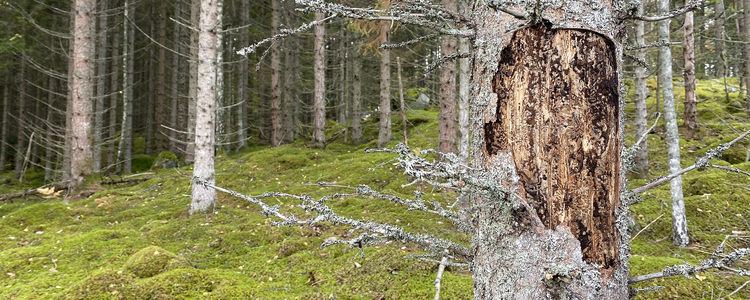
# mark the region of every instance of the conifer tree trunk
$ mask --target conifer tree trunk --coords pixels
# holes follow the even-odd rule
[[[165,124],[164,119],[164,108],[166,101],[166,48],[166,35],[167,5],[166,7],[167,1],[163,0],[161,3],[160,12],[160,18],[158,34],[158,38],[160,46],[158,48],[158,60],[157,83],[156,123],[156,151],[157,155],[164,150],[164,136],[161,132],[165,131],[162,126]]]
[[[744,50],[745,66],[746,93],[746,114],[750,117],[750,0],[744,0],[744,15],[743,15],[745,27],[744,26],[743,38],[745,42],[743,49]]]
[[[355,50],[352,56],[352,71],[353,75],[352,92],[352,142],[356,145],[360,145],[362,134],[360,111],[361,103],[361,65],[360,56]]]
[[[442,153],[456,153],[456,69],[455,60],[448,60],[441,67],[440,95],[441,93],[439,117],[438,151]],[[450,56],[456,54],[456,41],[454,36],[446,35],[441,38],[441,44],[442,56]],[[457,12],[456,0],[442,0],[446,10],[453,12]]]
[[[175,53],[181,53],[180,38],[181,26],[175,22],[173,30],[172,47],[174,52],[172,55],[172,67],[171,90],[171,101],[170,124],[174,130],[169,130],[170,151],[174,153],[178,153],[179,145],[177,142],[177,133],[175,130],[180,128],[178,117],[180,100],[179,93],[180,56]],[[182,16],[182,0],[176,0],[175,7],[175,18],[178,19]]]
[[[215,53],[216,60],[215,89],[215,133],[215,139],[216,149],[222,148],[221,144],[225,141],[226,135],[224,134],[226,130],[225,109],[226,104],[224,90],[225,92],[225,86],[223,61],[223,42],[224,38],[223,25],[223,0],[213,0],[216,1],[217,8],[216,17],[217,29],[215,29],[217,39]]]
[[[56,87],[54,77],[50,76],[48,79],[48,84],[47,88],[48,92],[47,102],[47,106],[45,121],[45,126],[46,130],[45,135],[45,139],[47,144],[44,148],[45,153],[44,156],[44,169],[45,173],[44,182],[50,182],[54,180],[53,171],[54,153],[57,151],[53,151],[54,146],[53,146],[56,136],[52,127],[53,121],[53,111]],[[4,160],[0,163],[4,164]]]
[[[282,89],[281,118],[281,124],[282,142],[287,143],[292,143],[297,135],[297,130],[295,122],[295,115],[297,95],[298,92],[296,88],[298,80],[298,61],[297,54],[298,44],[296,36],[289,36],[284,41],[284,85]],[[292,1],[284,1],[285,23],[287,28],[292,28],[296,27],[297,19],[295,9],[295,3]]]
[[[21,62],[18,86],[19,92],[18,105],[18,114],[16,115],[18,120],[17,140],[15,157],[14,178],[16,179],[20,179],[22,172],[25,149],[26,137],[25,131],[26,127],[25,123],[26,119],[25,117],[26,99],[26,61],[25,56],[21,58]]]
[[[680,154],[679,137],[677,125],[677,118],[674,100],[672,73],[672,59],[670,47],[659,47],[660,70],[659,77],[661,78],[666,127],[667,143],[668,150],[669,172],[674,173],[681,170],[680,161]],[[689,240],[686,222],[681,176],[670,181],[671,200],[672,208],[672,233],[673,243],[681,247],[687,246]],[[657,29],[660,42],[670,42],[669,27],[671,20],[660,21]],[[668,0],[660,0],[658,4],[659,12],[664,14],[668,13],[670,9]]]
[[[142,111],[145,107],[145,131],[144,137],[145,147],[145,154],[149,155],[153,154],[152,150],[154,143],[154,112],[156,108],[155,81],[156,74],[155,69],[156,54],[153,47],[148,47],[148,58],[144,64],[147,69],[147,74],[145,74],[147,85],[146,91],[147,97],[145,105],[138,105],[141,107],[141,111],[138,115],[144,116]],[[155,37],[155,29],[154,22],[150,21],[150,30],[149,37]],[[155,15],[155,7],[151,5],[151,15]]]
[[[70,139],[71,169],[70,178],[73,189],[77,188],[84,182],[84,176],[92,172],[91,122],[92,108],[92,100],[94,93],[94,82],[95,40],[95,18],[96,0],[76,0],[73,6],[74,24],[72,34],[73,41],[72,60],[73,70],[69,79],[72,91],[71,107],[72,115],[70,128],[71,135]]]
[[[697,125],[696,116],[697,118],[697,106],[695,90],[695,60],[694,29],[693,22],[694,18],[693,11],[685,13],[684,28],[683,55],[684,59],[685,100],[684,105],[685,109],[684,114],[684,124],[687,130],[687,135],[692,138],[695,132]],[[685,0],[685,5],[689,4],[691,0]]]
[[[108,16],[106,12],[108,10],[110,0],[105,0],[101,2],[99,21],[99,41],[97,69],[98,78],[97,79],[97,91],[94,109],[94,117],[95,117],[93,133],[93,172],[101,172],[103,123],[104,101],[107,91],[106,87],[107,69],[107,65],[108,29]]]
[[[194,143],[195,139],[196,113],[196,109],[198,77],[198,37],[199,33],[195,31],[190,31],[190,50],[189,73],[189,91],[187,117],[187,133],[188,131],[185,159],[186,164],[194,164],[195,147]],[[197,28],[200,21],[199,11],[201,3],[201,0],[192,0],[190,8],[191,22],[192,25]]]
[[[238,143],[237,147],[238,149],[246,146],[247,134],[246,136],[245,122],[247,115],[247,110],[249,98],[248,91],[248,58],[241,55],[239,65],[239,73],[238,96],[237,101],[240,101],[239,109],[237,110],[238,114],[236,118],[237,120]],[[248,24],[250,22],[249,13],[249,0],[241,0],[240,16],[242,25]],[[240,41],[241,45],[248,45],[248,40],[247,33],[245,30],[240,36]]]
[[[635,116],[636,140],[647,134],[648,127],[647,120],[647,109],[646,100],[649,94],[646,82],[647,78],[646,73],[646,68],[636,63],[635,72],[635,96],[636,114]],[[648,139],[643,139],[636,151],[634,172],[641,178],[649,178],[648,148]],[[645,45],[644,32],[644,21],[635,21],[636,29],[636,45]],[[645,63],[645,49],[638,49],[636,52],[636,57]],[[639,14],[643,14],[643,5],[639,5]]]
[[[380,80],[380,124],[379,135],[377,144],[378,148],[382,148],[391,140],[391,114],[390,87],[391,83],[390,56],[390,49],[381,49]],[[381,24],[381,45],[389,43],[389,37],[390,23],[383,21]]]
[[[134,27],[130,21],[135,19],[135,11],[130,2],[132,0],[125,0],[125,4],[123,30],[123,107],[122,117],[121,136],[118,150],[117,167],[116,169],[118,174],[127,173],[131,173],[132,169],[131,158],[132,160],[133,126],[133,105],[134,63]]]
[[[8,141],[7,137],[8,125],[8,116],[10,108],[9,105],[9,86],[6,84],[3,88],[3,95],[2,118],[2,127],[0,130],[0,172],[5,172],[6,154],[6,144]]]
[[[313,145],[317,148],[322,149],[325,145],[325,61],[325,24],[317,24],[314,29],[314,93],[313,116]],[[315,20],[320,22],[325,18],[325,14],[321,12],[315,12]]]
[[[724,4],[723,0],[716,0],[714,3],[714,37],[715,55],[716,55],[714,64],[715,70],[714,77],[722,78],[726,76],[726,58],[724,36],[725,31],[724,27],[726,18]]]
[[[271,127],[271,146],[274,147],[280,146],[282,141],[281,128],[281,96],[280,77],[281,73],[280,46],[276,42],[271,47],[271,101],[270,105]],[[272,0],[271,36],[279,33],[281,4],[279,0]]]
[[[195,139],[195,164],[192,177],[197,177],[207,181],[211,184],[215,183],[214,172],[215,114],[217,90],[216,86],[218,69],[217,62],[217,50],[219,41],[217,31],[221,30],[219,24],[221,0],[201,0],[200,5],[200,22],[198,40],[198,48],[197,107]],[[198,212],[206,212],[215,202],[215,190],[198,184],[193,184],[192,197],[190,209],[190,214]]]
[[[108,136],[109,140],[108,147],[108,173],[112,173],[112,169],[116,164],[115,147],[117,123],[117,112],[119,92],[114,92],[110,94],[109,109],[109,129]],[[120,71],[119,69],[121,62],[117,54],[120,52],[120,39],[115,36],[113,41],[111,68],[110,89],[114,91],[121,91],[119,81],[119,75]],[[113,23],[120,23],[118,19]]]
[[[458,105],[458,154],[463,160],[468,162],[469,152],[469,101],[470,95],[471,63],[469,58],[463,58],[459,60],[459,82]],[[458,45],[460,54],[466,54],[470,53],[470,44],[468,38],[459,38]],[[460,0],[462,14],[470,14],[472,2],[470,0]]]

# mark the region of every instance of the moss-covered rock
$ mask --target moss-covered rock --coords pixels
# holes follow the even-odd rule
[[[174,153],[167,151],[163,151],[158,155],[153,164],[152,169],[165,169],[176,168],[178,165],[178,161],[177,157]]]
[[[170,266],[179,264],[179,261],[175,259],[176,257],[173,253],[169,252],[162,248],[157,246],[149,246],[137,252],[129,258],[125,265],[125,270],[132,273],[141,278],[151,277],[164,271]]]

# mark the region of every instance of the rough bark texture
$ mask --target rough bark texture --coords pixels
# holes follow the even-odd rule
[[[743,38],[745,42],[743,50],[744,50],[745,66],[746,93],[746,114],[750,117],[750,0],[744,0],[744,26]]]
[[[170,124],[173,129],[179,129],[178,116],[180,98],[179,97],[179,84],[180,62],[180,57],[176,54],[172,54],[172,67],[171,90],[171,101]],[[180,53],[181,50],[180,37],[181,26],[175,22],[173,31],[172,46],[174,53]],[[179,145],[177,142],[177,132],[174,130],[170,130],[169,133],[170,147],[170,151],[174,153],[178,153]],[[177,0],[175,4],[175,19],[181,18],[181,0]]]
[[[282,91],[281,116],[281,129],[282,141],[285,143],[292,143],[297,135],[297,129],[295,119],[295,115],[298,91],[296,87],[299,75],[298,60],[297,55],[299,47],[296,36],[290,36],[284,39],[284,43],[285,47],[284,52],[284,87]],[[297,21],[294,1],[284,1],[284,7],[286,23],[286,28],[295,28]]]
[[[696,90],[695,81],[695,54],[693,16],[693,11],[685,13],[684,28],[683,55],[684,59],[684,67],[685,97],[684,108],[685,106],[684,117],[684,124],[689,137],[693,137],[697,126],[696,119],[697,115],[697,106],[695,90]],[[685,0],[685,5],[689,4],[691,0]]]
[[[669,166],[669,173],[674,173],[681,170],[680,161],[680,155],[679,136],[677,124],[677,118],[674,97],[672,75],[672,59],[670,47],[660,47],[659,51],[660,67],[659,76],[661,80],[665,116]],[[681,176],[670,181],[671,200],[672,210],[672,235],[673,243],[681,247],[686,246],[689,242],[685,213]],[[660,42],[670,42],[669,27],[671,20],[660,21],[657,29]],[[669,4],[668,0],[660,0],[658,6],[660,14],[669,12]]]
[[[108,173],[112,171],[112,167],[116,163],[115,150],[115,146],[117,123],[117,109],[119,92],[114,92],[110,94],[109,109],[108,156]],[[119,67],[121,62],[118,58],[118,55],[120,47],[120,39],[115,36],[112,49],[113,57],[111,63],[111,68],[110,89],[120,91],[119,86]],[[114,23],[119,23],[119,20],[115,20]]]
[[[134,68],[134,28],[130,20],[134,19],[134,10],[129,2],[131,0],[125,0],[125,17],[123,25],[124,30],[123,41],[123,105],[121,134],[117,158],[117,173],[131,173],[132,169],[131,159],[132,157],[133,135],[133,100]]]
[[[157,93],[156,114],[156,151],[157,155],[164,150],[164,136],[161,132],[164,130],[161,126],[165,124],[164,111],[164,107],[166,103],[166,51],[165,47],[158,47]],[[166,31],[167,9],[166,5],[167,1],[163,1],[160,10],[160,19],[158,33],[158,39],[160,44],[166,46]]]
[[[646,83],[647,77],[646,72],[646,68],[636,63],[635,74],[635,102],[636,110],[635,118],[636,136],[638,140],[647,133],[648,128],[647,121],[647,108],[646,99],[648,98],[649,92]],[[633,171],[641,178],[649,178],[648,148],[648,139],[643,139],[636,151]],[[644,32],[644,21],[635,21],[636,29],[636,45],[645,45]],[[636,57],[644,62],[646,49],[640,49],[636,51]],[[638,13],[643,14],[643,6],[639,4]]]
[[[400,57],[397,57],[397,75],[399,91],[400,108],[400,112],[402,121],[402,131],[404,143],[406,145],[408,145],[407,128],[407,121],[405,111],[406,110],[405,105],[403,93],[404,93],[403,88],[402,80],[401,71]]]
[[[18,102],[18,113],[16,117],[18,121],[17,137],[18,137],[16,146],[14,170],[14,178],[19,180],[23,171],[23,166],[26,138],[25,129],[26,131],[26,117],[24,116],[26,112],[26,100],[27,96],[26,89],[26,63],[25,58],[21,58],[20,75],[19,73],[18,84],[19,95]],[[80,79],[78,82],[70,80],[71,84],[80,83]],[[77,62],[74,57],[73,64]],[[74,92],[75,90],[75,85],[72,85]],[[79,70],[74,68],[72,72]],[[75,78],[76,73],[72,73]]]
[[[456,67],[455,60],[448,60],[441,66],[440,89],[440,94],[438,134],[438,151],[444,153],[456,153],[456,85]],[[441,38],[441,49],[443,57],[456,54],[456,39],[452,36],[446,35]],[[456,0],[443,0],[443,3],[447,11],[457,12]]]
[[[44,157],[44,171],[45,175],[44,180],[46,182],[50,182],[54,180],[53,169],[54,162],[53,158],[57,152],[53,150],[53,145],[57,139],[55,131],[53,128],[54,124],[53,115],[54,111],[52,108],[54,106],[56,87],[55,78],[51,76],[48,79],[48,84],[47,88],[48,92],[47,103],[48,106],[46,111],[45,124],[46,131],[45,134],[45,138],[47,142],[47,146],[43,148],[45,152]],[[4,159],[0,163],[0,164],[4,164]],[[0,154],[0,158],[5,156]]]
[[[72,70],[69,84],[72,89],[71,110],[72,110],[70,143],[71,151],[71,186],[75,189],[83,183],[84,176],[92,172],[91,122],[94,81],[95,41],[95,21],[94,17],[96,1],[92,0],[76,0],[73,6],[74,22],[72,38],[75,40],[72,53]]]
[[[280,79],[281,71],[280,48],[279,43],[273,43],[271,46],[271,97],[270,109],[271,121],[271,146],[274,147],[280,146],[282,141],[281,130],[281,94]],[[280,19],[280,13],[281,5],[280,0],[272,0],[271,36],[279,33]]]
[[[190,51],[189,74],[189,90],[188,105],[187,128],[188,133],[185,157],[186,164],[190,164],[194,163],[195,147],[194,143],[195,139],[196,113],[197,90],[198,80],[198,38],[199,32],[191,31],[190,34]],[[200,17],[199,13],[201,2],[201,0],[192,0],[190,8],[191,24],[197,28],[199,25]]]
[[[470,95],[471,63],[469,58],[461,58],[459,62],[458,120],[458,154],[463,160],[468,162],[469,152],[469,99]],[[458,45],[459,49],[459,53],[470,53],[470,43],[468,38],[459,38]],[[471,9],[471,0],[461,0],[461,10],[463,14],[467,14]]]
[[[97,69],[98,78],[97,81],[97,89],[94,112],[95,120],[93,134],[93,172],[99,172],[101,169],[101,164],[102,156],[101,152],[102,148],[104,101],[107,91],[106,87],[107,67],[108,27],[108,16],[106,12],[99,15],[99,41]],[[101,1],[100,13],[108,11],[109,0]]]
[[[391,82],[390,51],[389,49],[381,49],[380,80],[380,103],[379,107],[380,111],[380,124],[378,140],[377,144],[378,148],[382,148],[391,140],[391,112],[390,89]],[[389,40],[390,22],[381,22],[381,44],[387,44]]]
[[[353,80],[352,93],[352,142],[357,146],[361,141],[362,133],[360,112],[361,106],[361,66],[360,55],[354,51],[352,59],[352,76]]]
[[[314,29],[314,92],[313,115],[313,145],[318,148],[322,149],[325,145],[325,57],[325,24],[317,24]],[[321,21],[325,18],[325,14],[320,12],[315,12],[315,21]]]
[[[5,170],[6,156],[6,149],[8,125],[9,103],[9,88],[6,84],[3,89],[2,123],[2,127],[0,130],[0,172],[3,172]]]
[[[479,179],[497,183],[494,189],[474,194],[472,199],[474,230],[472,241],[475,251],[472,265],[475,299],[627,299],[628,232],[625,224],[627,209],[619,196],[624,186],[620,159],[622,135],[622,102],[620,64],[622,29],[615,20],[617,12],[612,2],[553,2],[537,8],[535,1],[523,1],[516,5],[508,4],[509,8],[529,12],[538,11],[542,23],[530,26],[522,20],[478,4],[471,19],[476,21],[476,36],[473,42],[473,92],[471,102],[471,165]]]
[[[716,0],[714,3],[714,49],[716,57],[714,63],[715,71],[714,76],[720,78],[726,76],[725,46],[724,37],[724,28],[726,17],[724,4],[723,0]]]
[[[218,41],[217,30],[221,30],[217,26],[219,17],[217,0],[202,0],[200,7],[200,30],[198,38],[198,52],[197,105],[195,140],[195,164],[192,176],[204,179],[211,184],[215,183],[214,172],[214,147],[216,90],[217,62],[217,51]],[[193,185],[190,213],[207,211],[215,202],[215,190],[198,184]]]
[[[240,148],[246,146],[246,138],[247,140],[245,125],[245,119],[247,115],[247,103],[249,99],[248,92],[248,58],[241,55],[239,65],[239,79],[237,101],[240,101],[237,118],[237,138],[238,142],[237,147]],[[249,0],[241,0],[241,7],[240,12],[241,24],[249,24],[250,19],[249,16]],[[248,38],[246,32],[240,35],[240,45],[248,45]]]

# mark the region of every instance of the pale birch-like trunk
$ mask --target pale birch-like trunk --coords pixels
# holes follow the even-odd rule
[[[84,176],[92,172],[91,122],[92,108],[92,100],[94,93],[94,74],[95,48],[95,18],[96,0],[76,0],[73,6],[74,24],[71,38],[75,40],[71,54],[73,62],[72,64],[73,70],[69,79],[72,91],[71,108],[72,113],[70,142],[71,152],[71,171],[70,178],[73,189],[80,187],[84,180]]]
[[[271,97],[270,109],[271,123],[271,146],[274,147],[280,146],[282,141],[281,130],[281,94],[280,79],[281,72],[280,47],[278,43],[273,43],[271,46]],[[279,33],[280,20],[281,0],[272,0],[271,36]]]
[[[647,134],[648,127],[647,120],[647,107],[646,100],[649,94],[646,82],[647,81],[646,68],[636,63],[635,70],[635,104],[636,108],[635,113],[636,140]],[[636,151],[634,165],[635,163],[634,172],[641,178],[649,178],[648,147],[648,139],[643,139]],[[644,32],[644,21],[635,21],[636,45],[645,45]],[[645,61],[645,49],[638,49],[635,56],[642,61]],[[643,14],[643,6],[639,5],[639,13]]]
[[[197,98],[196,106],[197,106],[195,138],[195,163],[192,176],[208,181],[211,185],[215,183],[214,172],[214,159],[215,123],[217,68],[217,50],[219,41],[217,31],[221,29],[218,25],[220,16],[219,1],[213,0],[201,0],[200,5],[200,22],[198,39]],[[192,197],[190,208],[190,213],[205,212],[216,202],[215,190],[199,184],[193,184]]]
[[[2,127],[0,130],[0,172],[5,172],[6,154],[6,149],[8,125],[9,103],[9,86],[5,85],[3,88],[3,94]]]
[[[26,121],[25,114],[26,100],[27,96],[26,91],[26,62],[25,57],[22,57],[20,69],[18,87],[19,91],[17,120],[18,120],[17,140],[15,157],[14,176],[15,179],[20,179],[22,172],[25,149],[26,137],[25,131],[26,127],[25,122]]]
[[[134,28],[132,24],[129,20],[133,20],[135,11],[130,2],[132,0],[125,0],[125,4],[123,28],[123,103],[121,134],[118,150],[116,171],[119,174],[132,172],[132,166],[131,161],[132,157],[133,135],[133,105],[134,63]]]
[[[97,87],[94,111],[93,150],[93,172],[100,172],[102,163],[102,144],[104,113],[104,99],[107,93],[106,83],[107,73],[107,60],[108,34],[108,17],[107,12],[110,0],[105,0],[101,2],[99,18],[99,41],[97,69],[98,78],[97,79]]]
[[[456,85],[456,67],[455,60],[448,60],[441,66],[440,89],[440,94],[438,134],[438,151],[442,153],[456,153]],[[441,46],[442,56],[450,56],[456,54],[456,39],[452,36],[446,35],[441,38]],[[456,12],[457,10],[456,0],[442,0],[446,10]]]
[[[469,58],[463,58],[459,60],[458,114],[458,155],[466,162],[468,162],[469,154],[469,106],[470,90],[471,68],[471,63]],[[470,43],[468,38],[459,38],[458,44],[459,52],[463,54],[470,54]],[[472,2],[469,0],[461,0],[461,10],[463,14],[470,14]]]
[[[325,145],[326,136],[325,135],[325,26],[323,23],[314,26],[314,92],[313,115],[313,138],[312,142],[315,147],[322,149]],[[325,18],[325,14],[321,12],[315,12],[315,20],[319,22]]]
[[[110,169],[116,164],[115,147],[117,123],[117,116],[118,98],[121,92],[113,92],[115,91],[123,91],[119,89],[119,69],[121,62],[119,59],[118,55],[120,48],[120,39],[115,36],[112,51],[111,71],[110,88],[113,91],[110,95],[109,108],[109,129],[108,136],[109,140],[108,147],[108,174],[114,169]],[[118,19],[113,23],[119,23]]]
[[[665,115],[669,170],[670,174],[681,170],[680,161],[680,149],[676,110],[673,91],[672,70],[672,59],[670,47],[659,47],[660,70],[659,77],[661,78],[663,99]],[[670,181],[671,200],[672,210],[672,237],[674,244],[684,248],[689,242],[685,213],[684,202],[682,187],[682,181],[681,176]],[[669,29],[671,19],[658,22],[658,37],[660,42],[670,42]],[[669,0],[660,0],[658,4],[659,12],[665,14],[669,11]]]
[[[198,37],[199,33],[195,31],[190,31],[190,50],[189,73],[189,90],[187,120],[187,129],[188,135],[186,141],[187,142],[186,146],[185,161],[188,165],[194,163],[195,147],[194,143],[195,139],[196,115],[196,109],[198,77]],[[192,0],[190,8],[191,24],[197,28],[200,21],[199,8],[200,10],[201,0]]]
[[[238,95],[236,100],[240,102],[236,117],[237,129],[238,149],[246,146],[247,135],[246,134],[245,123],[249,98],[248,91],[248,58],[245,56],[241,56],[239,64],[239,74]],[[240,16],[241,20],[241,25],[249,24],[250,20],[249,13],[249,0],[241,0]],[[248,45],[247,31],[240,35],[240,45]]]
[[[157,92],[156,115],[156,151],[157,155],[164,150],[164,136],[161,132],[165,129],[161,126],[165,124],[164,111],[164,107],[166,103],[166,42],[167,38],[166,34],[167,6],[166,7],[167,1],[162,1],[160,9],[160,19],[158,33],[158,40],[160,45],[158,49]]]
[[[174,52],[172,56],[171,101],[170,124],[174,130],[169,130],[170,151],[174,153],[178,153],[179,145],[177,142],[177,133],[175,130],[180,129],[179,119],[178,118],[180,98],[179,93],[180,89],[179,85],[180,71],[180,56],[175,53],[181,53],[180,35],[181,37],[181,26],[175,22],[173,28],[172,47]],[[176,0],[175,7],[175,19],[181,18],[182,14],[182,0]]]
[[[378,148],[382,148],[391,140],[391,103],[390,86],[391,84],[390,49],[381,49],[380,80],[380,103],[379,107],[380,111],[380,126],[378,140],[377,144]],[[390,22],[383,21],[381,24],[381,45],[389,43]]]
[[[684,29],[683,54],[684,60],[684,73],[685,91],[684,114],[684,123],[688,137],[693,137],[697,126],[697,110],[695,76],[695,56],[694,33],[694,16],[692,11],[686,13],[683,25]],[[685,0],[685,5],[689,4],[691,0]]]
[[[360,111],[361,107],[361,66],[360,55],[354,51],[352,58],[352,74],[353,79],[352,88],[352,142],[356,145],[360,145],[362,134]]]

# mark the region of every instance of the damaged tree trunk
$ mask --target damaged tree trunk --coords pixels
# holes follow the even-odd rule
[[[558,3],[539,8],[532,3],[526,6],[531,26],[517,14],[500,13],[492,8],[477,6],[471,19],[477,21],[473,61],[474,94],[471,100],[472,144],[472,164],[479,177],[492,178],[503,192],[494,197],[476,193],[471,205],[475,210],[473,243],[475,247],[473,266],[474,299],[627,299],[629,295],[627,284],[628,228],[620,228],[628,208],[619,197],[624,181],[621,165],[622,128],[621,115],[621,31],[613,2]],[[524,6],[511,5],[504,10],[522,10]]]

